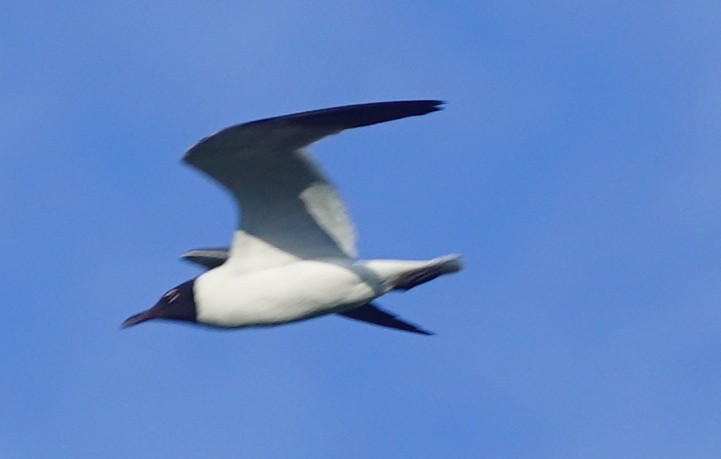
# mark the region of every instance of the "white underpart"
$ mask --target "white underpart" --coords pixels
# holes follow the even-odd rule
[[[346,259],[327,259],[323,260],[303,260],[259,271],[247,272],[245,268],[236,266],[231,262],[209,271],[197,278],[194,287],[199,322],[222,327],[239,327],[272,325],[308,319],[316,316],[350,309],[367,303],[390,290],[393,282],[398,276],[430,265],[435,261],[410,261],[388,260],[353,261]]]

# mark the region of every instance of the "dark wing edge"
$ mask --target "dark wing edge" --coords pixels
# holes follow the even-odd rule
[[[247,126],[278,122],[290,124],[316,127],[333,126],[342,129],[357,128],[413,116],[420,116],[440,110],[445,102],[440,100],[407,100],[403,101],[379,102],[349,105],[301,112],[292,114],[253,121],[245,124]]]
[[[202,156],[203,152],[214,149],[244,149],[251,148],[263,138],[269,136],[274,130],[292,127],[301,128],[304,132],[281,136],[287,147],[294,149],[305,147],[329,135],[348,129],[367,126],[403,118],[423,115],[440,110],[445,102],[440,100],[408,100],[404,101],[379,102],[342,106],[302,112],[252,121],[231,126],[204,138],[186,152],[182,160],[197,167],[198,155]]]
[[[373,304],[368,304],[345,312],[337,313],[344,317],[385,327],[425,335],[433,335],[434,333],[423,329],[413,324],[400,319],[396,315],[384,310]]]

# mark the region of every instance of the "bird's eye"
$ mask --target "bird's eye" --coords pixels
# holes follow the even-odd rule
[[[177,289],[173,289],[169,291],[168,291],[164,296],[167,302],[170,303],[174,302],[179,296]]]

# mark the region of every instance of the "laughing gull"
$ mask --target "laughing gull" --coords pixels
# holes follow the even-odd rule
[[[126,328],[151,319],[179,320],[221,328],[235,328],[278,325],[333,314],[386,327],[422,334],[432,334],[372,304],[375,299],[392,290],[407,290],[445,274],[461,271],[462,265],[460,255],[448,255],[425,261],[391,260],[361,260],[357,258],[354,229],[342,200],[306,151],[306,147],[328,136],[345,130],[438,111],[442,101],[419,100],[361,104],[305,112],[255,121],[230,127],[203,139],[185,153],[184,161],[223,185],[235,198],[243,213],[230,248],[190,250],[183,257],[207,268],[204,273],[169,290],[152,308],[128,318],[120,327]]]

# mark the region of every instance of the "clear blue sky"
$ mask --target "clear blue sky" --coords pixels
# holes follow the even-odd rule
[[[0,454],[1,458],[270,457],[718,458],[721,444],[721,3],[712,1],[364,2],[115,2],[3,2],[0,23],[0,365]],[[458,251],[466,256],[467,270],[381,301],[384,306],[438,333],[429,339],[330,317],[275,329],[223,332],[158,322],[121,332],[116,329],[127,316],[152,305],[165,290],[200,272],[176,258],[188,248],[227,244],[236,218],[231,201],[220,188],[178,161],[186,147],[210,133],[235,122],[336,105],[409,98],[442,98],[449,102],[444,112],[349,132],[317,145],[314,152],[349,204],[359,231],[363,257],[425,258]]]

